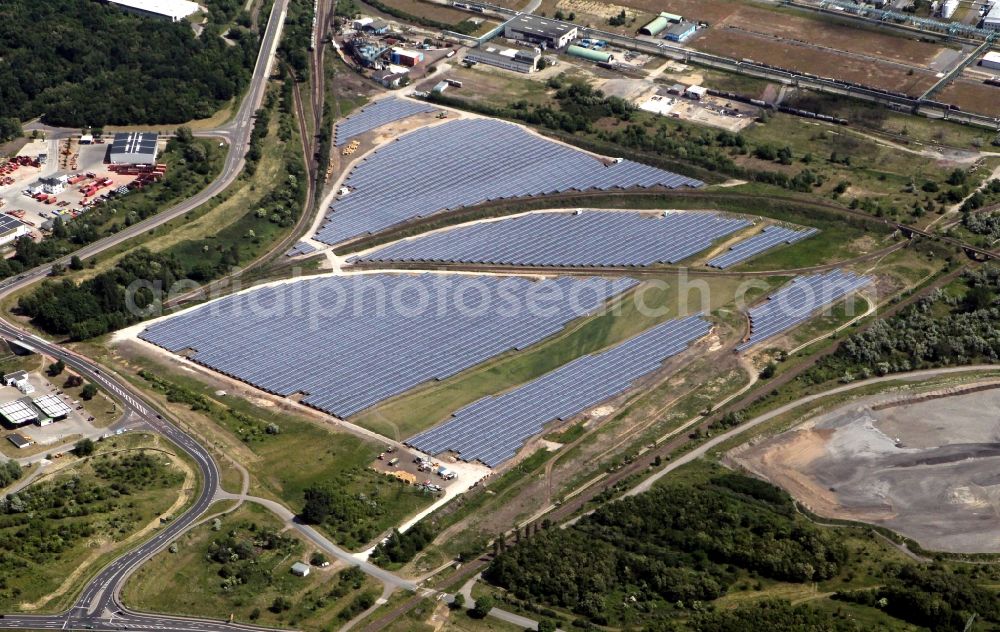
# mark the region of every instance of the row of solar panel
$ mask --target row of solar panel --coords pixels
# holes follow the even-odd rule
[[[290,249],[285,254],[286,256],[291,257],[307,254],[309,254],[316,251],[316,248],[312,245],[306,242],[298,242]]]
[[[335,134],[335,145],[339,147],[346,144],[352,138],[392,122],[422,113],[433,112],[434,108],[426,104],[393,97],[373,102],[347,117],[337,124]]]
[[[741,351],[791,328],[805,321],[817,310],[838,300],[863,287],[872,281],[871,277],[857,275],[848,271],[834,270],[827,273],[798,277],[790,284],[772,295],[763,303],[749,310],[751,333],[749,340],[738,346],[737,350]]]
[[[348,262],[441,262],[533,266],[646,266],[659,263],[676,263],[710,247],[713,241],[750,226],[746,219],[709,212],[677,211],[655,216],[636,212],[594,211],[577,214],[554,212],[537,213],[458,228],[402,241],[367,255],[351,258]]]
[[[547,423],[571,418],[593,406],[625,391],[638,379],[657,370],[664,360],[686,349],[691,343],[707,334],[712,326],[698,315],[660,324],[606,351],[578,358],[557,369],[502,395],[485,397],[455,412],[448,421],[428,431],[407,439],[406,443],[429,454],[454,451],[465,461],[479,460],[492,468],[515,456],[527,439],[541,432]]]
[[[334,202],[315,238],[325,243],[335,244],[440,211],[470,206],[494,200],[580,190],[663,186],[668,188],[703,186],[699,181],[631,161],[621,161],[609,165],[586,153],[536,136],[515,125],[490,119],[472,119],[455,121],[414,131],[375,151],[355,166],[343,184],[351,191]]]
[[[709,266],[721,269],[725,269],[749,259],[754,256],[780,244],[791,244],[816,234],[818,230],[814,228],[799,230],[778,226],[770,226],[765,228],[758,234],[734,244],[727,252],[714,258],[708,262]]]
[[[444,379],[507,351],[526,348],[561,330],[567,322],[601,308],[608,299],[638,284],[634,279],[558,278],[538,281],[482,276],[397,275],[378,274],[301,280],[230,296],[150,325],[139,337],[173,352],[195,349],[192,360],[283,397],[299,392],[308,395],[301,401],[342,419],[427,381]]]

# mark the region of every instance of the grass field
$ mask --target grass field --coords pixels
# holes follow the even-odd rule
[[[127,583],[123,592],[124,603],[141,610],[227,619],[232,613],[236,622],[279,627],[293,627],[310,630],[335,629],[351,616],[346,610],[353,600],[365,592],[376,598],[382,589],[377,582],[356,571],[344,571],[340,565],[323,568],[313,567],[309,576],[302,578],[291,575],[290,568],[297,561],[308,563],[314,548],[291,530],[282,533],[284,540],[269,545],[267,534],[283,532],[284,524],[266,510],[256,505],[246,504],[221,518],[217,528],[210,522],[191,529],[176,541],[176,552],[164,551],[153,557]],[[238,562],[225,564],[214,561],[212,554],[234,533],[236,541],[252,544],[250,550],[240,549]],[[278,597],[285,598],[290,606],[284,610],[272,607]],[[228,580],[224,577],[234,571],[238,574]]]
[[[935,98],[946,103],[957,105],[965,111],[969,111],[994,117],[1000,116],[1000,87],[987,85],[977,81],[958,78],[945,87]]]
[[[703,294],[708,309],[715,309],[733,300],[739,281],[731,278],[686,276],[665,274],[658,283],[648,282],[633,294],[640,302],[627,297],[620,308],[570,324],[565,332],[522,353],[505,355],[444,381],[429,384],[358,415],[352,422],[393,438],[404,439],[440,421],[450,412],[485,395],[496,393],[539,376],[575,358],[624,340],[663,320],[692,313],[700,309]],[[693,289],[684,295],[679,289],[686,280],[693,288],[706,287],[707,295]],[[640,308],[643,302],[658,314],[653,317]]]
[[[179,511],[187,497],[180,492],[183,485],[190,493],[195,485],[193,468],[173,454],[173,447],[150,435],[131,435],[99,443],[94,456],[80,460],[68,455],[57,463],[52,471],[9,500],[0,516],[0,575],[4,579],[0,591],[0,609],[7,611],[18,609],[47,612],[64,609],[83,583],[83,579],[103,562],[158,527],[159,517]]]

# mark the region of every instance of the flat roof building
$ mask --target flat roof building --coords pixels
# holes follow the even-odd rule
[[[116,133],[110,149],[109,160],[111,164],[117,164],[154,165],[156,161],[158,137],[157,133],[147,132]]]
[[[538,50],[515,49],[502,50],[492,47],[484,49],[470,49],[465,56],[465,61],[485,64],[517,72],[528,73],[535,71],[542,54]]]
[[[22,222],[8,215],[0,215],[0,245],[5,245],[12,242],[21,237],[29,234],[30,230],[28,226]]]
[[[1000,70],[1000,53],[991,51],[984,56],[980,62],[980,65],[986,68],[997,70]]]
[[[509,20],[504,27],[504,34],[506,38],[531,42],[555,49],[561,49],[578,36],[578,30],[575,25],[568,23],[527,14],[523,14]]]
[[[986,29],[1000,31],[1000,1],[996,1],[993,5],[989,12],[985,16],[983,20],[982,27]]]
[[[111,4],[129,12],[144,16],[170,20],[172,22],[178,22],[195,13],[199,10],[199,4],[188,0],[106,0]]]
[[[669,41],[680,42],[684,41],[697,31],[697,27],[694,23],[683,21],[672,25],[668,28],[664,37]]]
[[[701,86],[693,85],[688,87],[685,91],[685,96],[686,96],[695,100],[701,100],[707,93],[707,89]]]
[[[308,576],[310,572],[310,567],[306,564],[301,562],[297,562],[292,565],[291,570],[292,574],[300,577],[304,577]]]

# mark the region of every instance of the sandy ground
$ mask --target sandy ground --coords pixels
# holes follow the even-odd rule
[[[798,427],[753,445],[742,446],[729,453],[730,461],[781,486],[819,515],[882,524],[920,542],[925,548],[955,552],[1000,552],[1000,414],[1000,388],[975,392],[941,392],[942,398],[925,401],[882,395],[856,401],[809,420]]]

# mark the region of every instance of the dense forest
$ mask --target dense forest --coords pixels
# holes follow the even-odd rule
[[[483,575],[492,583],[505,588],[517,597],[565,608],[600,625],[670,612],[722,597],[736,581],[748,574],[775,580],[804,583],[828,579],[840,572],[848,556],[845,546],[829,533],[796,516],[790,497],[772,486],[735,474],[725,473],[711,478],[705,486],[667,486],[605,505],[567,529],[547,529],[500,553]]]
[[[950,365],[1000,361],[1000,306],[997,301],[1000,290],[1000,270],[990,265],[964,273],[956,291],[937,290],[892,318],[877,321],[869,328],[848,338],[833,355],[824,358],[804,376],[808,382],[819,383],[834,379],[849,381],[881,374]]]
[[[0,4],[0,41],[4,42],[3,62],[0,66],[0,118],[27,119],[42,116],[48,124],[70,126],[147,123],[177,123],[209,116],[244,89],[256,56],[259,36],[244,26],[228,26],[238,4],[228,0],[210,1],[209,23],[197,37],[189,22],[174,23],[137,16],[92,0],[6,0]]]
[[[185,278],[184,268],[175,258],[154,253],[141,248],[125,255],[115,267],[78,284],[68,279],[60,281],[46,281],[33,293],[22,296],[18,302],[19,312],[31,317],[35,324],[53,334],[66,335],[75,340],[85,339],[127,326],[140,320],[147,315],[144,310],[156,308],[156,301],[163,299],[153,293],[152,288],[159,288],[166,294],[177,280]]]

